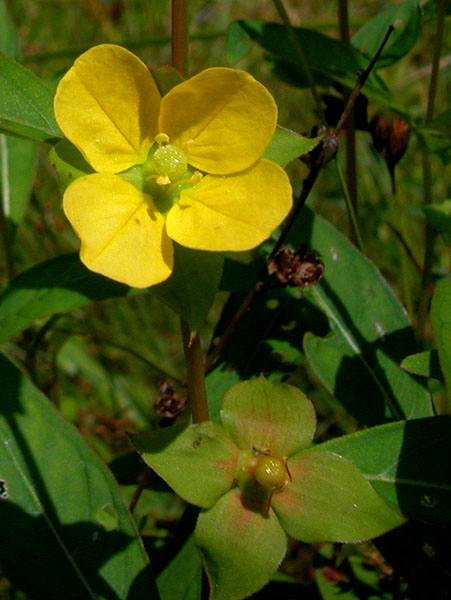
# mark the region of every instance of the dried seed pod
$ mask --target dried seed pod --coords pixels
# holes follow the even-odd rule
[[[161,415],[166,418],[172,419],[178,416],[184,409],[187,403],[187,395],[182,395],[176,392],[174,381],[164,381],[159,388],[159,394],[160,394],[155,403],[155,410]]]
[[[395,187],[394,174],[395,167],[404,154],[406,150],[410,133],[410,127],[408,123],[400,117],[395,117],[392,121],[388,121],[384,115],[380,114],[376,114],[371,120],[370,125],[370,130],[375,148],[382,156],[386,163],[392,179],[393,187]]]
[[[296,252],[288,248],[282,248],[276,254],[268,266],[268,273],[275,274],[281,283],[293,287],[304,288],[318,283],[323,275],[324,269],[324,265],[318,252],[314,250],[309,250],[302,247],[300,251]]]

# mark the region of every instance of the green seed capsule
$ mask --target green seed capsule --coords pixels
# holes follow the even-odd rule
[[[288,475],[287,469],[285,463],[278,458],[264,455],[259,458],[255,467],[254,476],[255,479],[264,489],[269,490],[279,488],[287,481]]]
[[[169,144],[158,147],[153,156],[156,172],[161,176],[167,176],[171,181],[179,179],[186,173],[187,167],[187,159],[184,153],[177,147],[170,144]]]

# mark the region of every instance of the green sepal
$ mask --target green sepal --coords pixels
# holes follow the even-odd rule
[[[321,450],[319,446],[288,458],[288,467],[292,480],[282,491],[273,495],[271,504],[285,530],[294,538],[306,542],[336,541],[341,542],[360,542],[380,535],[402,524],[405,520],[384,502],[357,468],[348,460],[334,453]]]
[[[181,76],[175,68],[169,65],[163,65],[165,66],[150,67],[150,71],[159,91],[162,96],[166,95],[172,88],[178,85],[184,81],[183,77]]]
[[[221,420],[230,435],[240,449],[249,451],[253,449],[281,458],[289,456],[305,448],[311,444],[316,425],[316,415],[312,404],[298,388],[284,383],[273,383],[261,377],[248,381],[241,382],[229,389],[225,395],[221,412]]]
[[[275,162],[284,168],[288,164],[294,160],[310,152],[318,143],[322,138],[322,136],[311,138],[303,136],[289,129],[277,125],[272,140],[264,152],[263,157]]]
[[[92,168],[86,161],[78,149],[68,140],[64,139],[57,143],[51,150],[49,154],[49,159],[52,166],[56,169],[62,193],[76,178],[95,172]]]
[[[237,468],[238,450],[222,426],[210,422],[196,423],[183,430],[179,427],[173,427],[149,433],[143,433],[132,437],[132,441],[146,463],[158,473],[178,495],[188,502],[204,508],[209,508],[232,487]]]
[[[174,242],[174,270],[170,278],[162,283],[152,287],[150,292],[180,316],[188,323],[191,333],[195,333],[204,322],[212,305],[221,280],[224,258],[222,253],[195,250],[181,246]]]
[[[211,587],[210,600],[240,600],[256,592],[268,582],[285,555],[287,544],[286,535],[272,509],[265,517],[260,513],[249,510],[244,506],[240,492],[234,489],[227,493],[209,510],[200,512],[195,531],[195,541],[201,556]]]

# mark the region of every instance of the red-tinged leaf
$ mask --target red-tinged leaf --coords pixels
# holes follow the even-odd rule
[[[311,443],[316,425],[316,418],[313,406],[303,393],[296,387],[282,383],[273,383],[261,377],[256,379],[239,383],[230,389],[225,395],[221,413],[221,420],[238,447],[243,450],[251,450],[268,451],[273,455],[280,457],[289,456],[307,447]]]
[[[256,592],[268,582],[286,553],[287,538],[277,518],[272,510],[265,516],[247,509],[242,502],[241,492],[235,489],[225,495],[209,510],[200,512],[195,532],[195,541],[201,555],[209,580],[211,588],[210,600],[240,600]]]
[[[133,441],[146,463],[154,469],[182,498],[191,503],[208,509],[224,494],[231,488],[237,470],[238,450],[222,426],[209,422],[205,422],[190,426],[182,432],[180,428],[163,429],[156,432],[140,434],[133,437]]]
[[[285,530],[294,538],[307,542],[333,541],[348,542],[358,542],[378,536],[403,523],[404,519],[384,502],[356,467],[349,461],[338,455],[313,448],[292,457],[287,461],[292,480],[283,490],[273,495],[271,504]]]

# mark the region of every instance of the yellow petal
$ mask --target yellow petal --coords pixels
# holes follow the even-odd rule
[[[75,231],[81,240],[80,259],[91,270],[128,285],[141,288],[156,284],[168,278],[173,268],[173,246],[164,229],[164,218],[156,209],[150,197],[116,175],[107,173],[98,173],[78,178],[66,189],[63,200],[64,211]]]
[[[160,101],[160,95],[150,72],[141,60],[123,47],[107,44],[103,44],[92,48],[80,56],[58,85],[54,105],[56,119],[65,136],[77,147],[95,170],[117,173],[145,161],[156,134]]]
[[[180,145],[188,157],[189,163],[202,171],[213,174],[229,174],[243,170],[249,167],[259,159],[272,138],[277,120],[277,108],[273,99],[265,87],[246,72],[225,68],[211,68],[176,86],[162,99],[159,126],[159,130],[169,135],[171,143]]]
[[[169,237],[184,246],[197,249],[216,251],[240,251],[253,248],[265,240],[287,215],[292,205],[292,193],[288,177],[280,166],[263,158],[253,167],[237,175],[223,176],[206,176],[194,187],[182,191],[179,201],[172,207],[166,219],[166,226]]]

